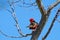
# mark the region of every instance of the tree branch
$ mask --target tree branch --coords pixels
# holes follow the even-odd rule
[[[20,38],[20,36],[10,36],[4,33],[0,30],[0,33],[6,37],[15,38]]]
[[[49,34],[50,33],[55,21],[57,18],[60,11],[60,8],[57,12],[57,13],[54,18],[50,27],[48,30],[48,31],[44,37],[43,36],[42,40],[45,40]]]
[[[40,0],[36,0],[36,2],[40,11],[42,15],[45,15],[46,14],[46,10],[44,8],[42,4],[42,1]]]
[[[8,12],[12,14],[12,16],[15,21],[16,25],[15,25],[18,31],[18,33],[22,36],[10,36],[4,33],[0,30],[0,33],[4,35],[6,37],[14,38],[18,38],[30,36],[33,34],[26,34],[24,35],[21,30],[19,26],[17,18],[15,12],[14,4],[10,3],[9,0],[8,0],[8,4],[9,4],[11,10],[9,10],[5,8],[2,9],[9,11]]]
[[[10,4],[9,0],[8,2],[10,7],[12,11],[12,14],[11,12],[13,19],[14,19],[16,23],[16,27],[20,35],[21,33],[22,37],[23,35],[19,26],[17,18],[15,13],[14,6]],[[12,6],[13,6],[13,7],[12,8]]]
[[[0,32],[3,36],[11,38],[20,38],[30,36],[33,34],[27,34],[23,36],[10,36],[4,33],[0,30]]]
[[[28,34],[24,35],[22,32],[18,23],[18,20],[16,16],[15,12],[14,8],[15,10],[14,5],[15,4],[11,5],[9,2],[8,0],[8,2],[12,11],[12,13],[11,13],[14,20],[15,20],[16,26],[17,29],[19,34],[23,37],[30,35],[32,34]],[[13,6],[13,7],[12,8],[12,6]]]
[[[38,38],[40,35],[43,29],[46,22],[47,21],[46,16],[43,16],[41,19],[41,20],[38,27],[37,27],[36,31],[32,32],[32,35],[31,40],[38,40]]]
[[[37,6],[36,3],[37,2],[29,3],[24,2],[24,0],[23,1],[19,0],[18,1],[12,2],[12,4],[16,4],[20,2],[24,5],[29,5],[27,6],[17,5],[20,7],[26,7]]]
[[[57,6],[60,2],[60,1],[58,1],[49,6],[47,12],[47,16],[49,16],[52,9]]]

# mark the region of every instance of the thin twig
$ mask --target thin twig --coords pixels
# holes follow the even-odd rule
[[[0,30],[0,32],[3,36],[11,38],[20,38],[24,37],[31,36],[31,34],[27,34],[23,36],[10,36],[4,33]]]
[[[12,14],[11,12],[13,19],[14,19],[16,23],[16,27],[19,33],[19,34],[23,36],[23,35],[19,26],[17,18],[15,12],[14,6],[10,4],[9,0],[8,2],[12,11]],[[12,8],[12,6],[13,6],[13,7]]]
[[[20,38],[20,36],[10,36],[4,33],[0,30],[0,33],[6,37],[13,38]]]
[[[22,3],[23,5],[23,6],[22,5],[17,5],[20,7],[24,7],[28,8],[27,7],[37,6],[36,3],[37,2],[29,3],[24,2],[24,0],[22,1],[23,0],[19,0],[11,3],[13,4]],[[28,5],[26,6],[24,6],[24,5]]]

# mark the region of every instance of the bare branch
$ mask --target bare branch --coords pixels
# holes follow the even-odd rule
[[[50,27],[48,30],[48,31],[44,37],[43,36],[42,40],[45,40],[49,34],[53,26],[55,21],[57,18],[60,11],[60,8],[57,12],[57,13],[54,18]]]
[[[19,1],[22,3],[26,5],[32,5],[36,3],[36,2],[31,3],[27,3],[23,1]]]
[[[23,1],[19,0],[17,1],[11,3],[13,4],[22,3],[23,5],[23,6],[21,5],[17,5],[20,7],[26,7],[27,8],[28,7],[37,6],[36,3],[37,2],[29,3],[24,2],[24,0]],[[24,6],[25,5],[29,5],[28,6]]]
[[[8,2],[12,11],[12,14],[11,12],[13,19],[14,19],[16,23],[16,27],[19,33],[19,34],[23,36],[23,35],[19,26],[17,18],[15,13],[14,6],[15,5],[11,5],[9,1]],[[13,7],[12,8],[12,6],[13,6]]]
[[[36,0],[36,2],[40,11],[42,15],[45,15],[46,14],[46,10],[44,8],[42,4],[42,1],[40,0]]]
[[[10,36],[4,33],[0,30],[0,32],[3,36],[11,38],[20,38],[30,36],[33,34],[27,34],[23,36]]]
[[[28,8],[34,6],[34,7],[38,6],[34,3],[35,4],[27,4],[29,3],[25,4],[27,6],[22,5],[24,6],[20,5],[17,6],[22,7]]]
[[[19,26],[17,18],[15,12],[14,4],[10,4],[10,2],[8,1],[11,11],[5,8],[2,9],[9,11],[8,12],[12,14],[12,16],[15,21],[16,25],[15,25],[18,31],[18,33],[22,36],[10,36],[4,33],[0,30],[0,33],[7,37],[13,38],[17,38],[26,37],[31,35],[33,34],[26,34],[24,35],[21,30]]]
[[[58,19],[55,20],[58,21],[60,24],[60,20]],[[59,17],[60,16],[60,12],[57,13],[59,13],[58,16]]]
[[[10,36],[4,33],[0,30],[0,33],[6,37],[15,38],[20,38],[20,36]]]
[[[16,23],[16,28],[17,28],[18,32],[22,37],[27,37],[28,35],[31,35],[31,34],[26,34],[25,36],[22,32],[20,28],[18,23],[18,20],[15,13],[15,10],[14,10],[15,8],[14,8],[14,5],[11,5],[8,0],[8,2],[12,11],[11,15],[12,14],[12,16]],[[13,6],[13,7],[12,7]]]
[[[57,6],[60,2],[60,1],[58,1],[49,6],[47,11],[47,15],[48,17],[50,13],[53,8]]]

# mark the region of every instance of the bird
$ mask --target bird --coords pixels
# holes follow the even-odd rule
[[[31,17],[29,21],[30,21],[29,27],[28,25],[29,29],[31,29],[33,31],[35,31],[37,29],[38,25],[38,23],[32,18]]]

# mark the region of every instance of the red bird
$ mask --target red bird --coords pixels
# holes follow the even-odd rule
[[[35,31],[38,26],[38,23],[36,22],[35,21],[32,17],[30,20],[29,30],[30,29],[33,31]]]

